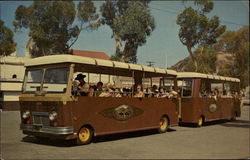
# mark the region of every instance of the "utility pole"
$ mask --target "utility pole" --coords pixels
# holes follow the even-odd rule
[[[166,57],[165,56],[165,61],[166,65],[165,68],[167,68],[167,54],[165,55]]]
[[[153,61],[147,61],[145,62],[149,64],[147,65],[151,67],[154,66],[155,62]]]

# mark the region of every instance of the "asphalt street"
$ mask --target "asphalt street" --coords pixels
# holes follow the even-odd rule
[[[169,132],[163,134],[159,134],[154,130],[129,133],[104,136],[95,138],[93,143],[83,146],[75,146],[73,141],[54,140],[38,141],[35,137],[23,135],[19,129],[20,119],[20,114],[16,111],[5,111],[1,113],[1,158],[4,159],[143,159],[147,158],[152,159],[197,159],[211,158],[216,159],[220,158],[229,159],[246,159],[250,157],[249,152],[249,131],[250,126],[249,122],[249,106],[243,106],[242,111],[242,115],[235,121],[218,121],[206,124],[204,127],[198,128],[190,126],[179,126],[171,128]]]

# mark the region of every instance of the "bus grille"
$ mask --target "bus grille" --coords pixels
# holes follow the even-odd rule
[[[49,114],[46,112],[34,112],[32,113],[33,117],[33,124],[41,125],[45,126],[49,126],[50,124],[50,122],[48,116]]]

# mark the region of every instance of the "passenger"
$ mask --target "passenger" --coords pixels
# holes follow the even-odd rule
[[[79,81],[75,79],[73,82],[72,87],[72,94],[73,96],[77,96],[78,94],[78,85],[81,83]]]
[[[95,92],[97,90],[97,86],[95,85],[90,86],[94,89]]]
[[[172,87],[172,85],[169,90],[169,98],[176,98],[178,95],[179,94],[175,91],[174,90]]]
[[[202,98],[204,95],[204,91],[200,91],[199,93],[199,97]]]
[[[234,96],[234,97],[240,99],[241,97],[241,96],[236,90]]]
[[[153,91],[152,93],[151,88],[146,88],[145,97],[152,97]]]
[[[134,97],[136,97],[140,98],[144,97],[144,93],[143,93],[141,85],[137,85],[136,90]]]
[[[232,97],[232,95],[230,91],[228,91],[227,94],[228,97]]]
[[[215,93],[218,97],[220,93],[218,88],[217,86],[214,90]]]
[[[88,94],[89,97],[93,97],[94,95],[94,86],[90,86]]]
[[[205,90],[203,96],[205,98],[209,98],[209,92],[208,94],[207,90]]]
[[[107,83],[105,86],[105,88],[104,92],[103,92],[98,96],[101,97],[113,97],[114,96],[113,85],[111,83]]]
[[[153,97],[157,97],[158,95],[158,89],[157,85],[153,85],[152,88]]]
[[[165,92],[163,88],[164,87],[159,87],[159,90],[158,97],[165,98],[166,96]]]
[[[243,87],[241,90],[240,88],[240,93],[241,97],[245,97],[245,89]]]
[[[217,91],[213,90],[215,91],[212,91],[211,97],[215,99],[217,102]]]
[[[130,89],[128,88],[123,88],[122,91],[122,96],[125,97],[129,97]]]
[[[95,96],[99,97],[98,96],[103,92],[103,83],[100,81],[99,83],[98,81],[95,92]]]
[[[76,78],[74,79],[80,81],[78,82],[73,82],[73,85],[76,85],[77,83],[77,91],[80,95],[85,96],[87,96],[89,91],[89,86],[84,80],[84,79],[86,76],[82,74],[78,74]]]

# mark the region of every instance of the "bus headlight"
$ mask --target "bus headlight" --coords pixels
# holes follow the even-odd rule
[[[30,117],[30,111],[25,111],[24,113],[23,111],[22,118],[25,119],[26,119]]]
[[[51,112],[49,115],[49,117],[50,121],[54,121],[57,117],[57,113],[55,112]]]

